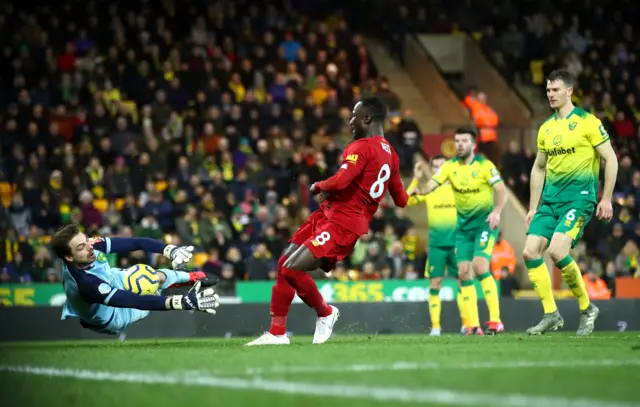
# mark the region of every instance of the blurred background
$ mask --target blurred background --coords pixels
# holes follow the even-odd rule
[[[452,131],[457,126],[474,125],[480,133],[478,150],[498,165],[510,191],[491,268],[504,297],[528,298],[534,295],[521,259],[531,171],[537,128],[551,113],[545,98],[545,74],[563,66],[579,78],[573,103],[599,117],[610,134],[620,162],[613,223],[592,220],[575,252],[592,298],[603,299],[621,296],[640,297],[640,217],[640,73],[639,2],[619,0],[614,10],[593,0],[526,1],[475,0],[447,1],[335,1],[331,0],[233,1],[130,1],[125,2],[73,1],[4,4],[0,9],[0,294],[2,305],[52,305],[61,291],[61,265],[47,246],[51,234],[64,223],[77,222],[88,235],[149,237],[197,247],[193,267],[219,275],[222,295],[243,302],[268,302],[277,261],[293,231],[319,205],[309,193],[310,184],[333,175],[351,135],[349,123],[352,107],[362,96],[374,94],[386,101],[390,113],[385,134],[400,155],[407,186],[414,163],[436,154],[453,155]],[[380,292],[396,301],[419,301],[427,298],[428,281],[424,280],[428,228],[424,206],[401,209],[386,200],[352,254],[330,274],[318,273],[322,291],[336,301],[382,301]],[[164,257],[135,253],[108,256],[113,267],[128,267],[138,262],[167,267]],[[559,275],[550,262],[557,297],[568,295]],[[352,283],[378,280],[375,286]]]

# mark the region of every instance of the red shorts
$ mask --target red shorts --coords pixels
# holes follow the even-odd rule
[[[338,224],[330,222],[325,216],[323,211],[320,209],[313,212],[288,241],[297,245],[306,245],[316,258],[323,258],[333,265],[338,261],[342,260],[351,254],[359,236]]]

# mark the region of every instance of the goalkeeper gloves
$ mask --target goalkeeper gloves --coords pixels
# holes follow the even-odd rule
[[[216,313],[216,309],[219,305],[219,296],[215,292],[213,288],[208,288],[200,292],[201,284],[202,284],[199,280],[186,295],[176,295],[167,297],[165,304],[168,310],[182,310],[186,311],[197,310],[212,314]]]
[[[173,269],[179,269],[186,268],[191,261],[193,256],[194,246],[182,246],[168,245],[164,248],[163,253],[164,257],[170,259],[172,264]]]

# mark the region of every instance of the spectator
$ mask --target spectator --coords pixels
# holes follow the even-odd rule
[[[248,275],[250,280],[273,280],[275,272],[277,276],[277,266],[274,261],[272,255],[268,252],[266,244],[261,242],[256,245],[254,254],[247,263]]]
[[[585,283],[586,289],[588,293],[589,299],[596,300],[605,300],[611,298],[611,294],[605,282],[597,275],[595,271],[589,269],[583,277]]]
[[[503,277],[503,272],[505,268],[509,275],[513,275],[515,271],[517,261],[514,250],[511,244],[503,238],[502,233],[499,233],[498,240],[495,244],[491,261],[491,270],[496,280],[498,280]]]

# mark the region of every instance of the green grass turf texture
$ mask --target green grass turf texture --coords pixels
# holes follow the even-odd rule
[[[433,339],[425,335],[376,335],[338,336],[323,345],[311,345],[311,337],[293,337],[290,346],[244,347],[248,338],[175,340],[114,340],[0,344],[0,385],[0,405],[5,407],[56,406],[177,406],[267,406],[290,407],[412,405],[426,405],[414,400],[373,400],[365,396],[349,398],[335,394],[325,397],[306,394],[288,394],[278,391],[155,383],[129,383],[37,375],[6,371],[6,366],[34,366],[109,372],[153,372],[157,375],[178,375],[190,371],[190,375],[240,378],[245,381],[257,377],[261,379],[345,386],[356,385],[373,388],[396,387],[412,390],[447,389],[456,394],[480,393],[494,396],[518,393],[526,397],[541,396],[569,399],[577,397],[607,403],[618,401],[640,405],[640,334],[636,332],[596,333],[587,338],[560,333],[531,337],[520,334],[504,334],[493,337],[463,337],[455,334]],[[466,405],[454,398],[448,405]],[[397,362],[411,362],[419,365],[398,365]]]

